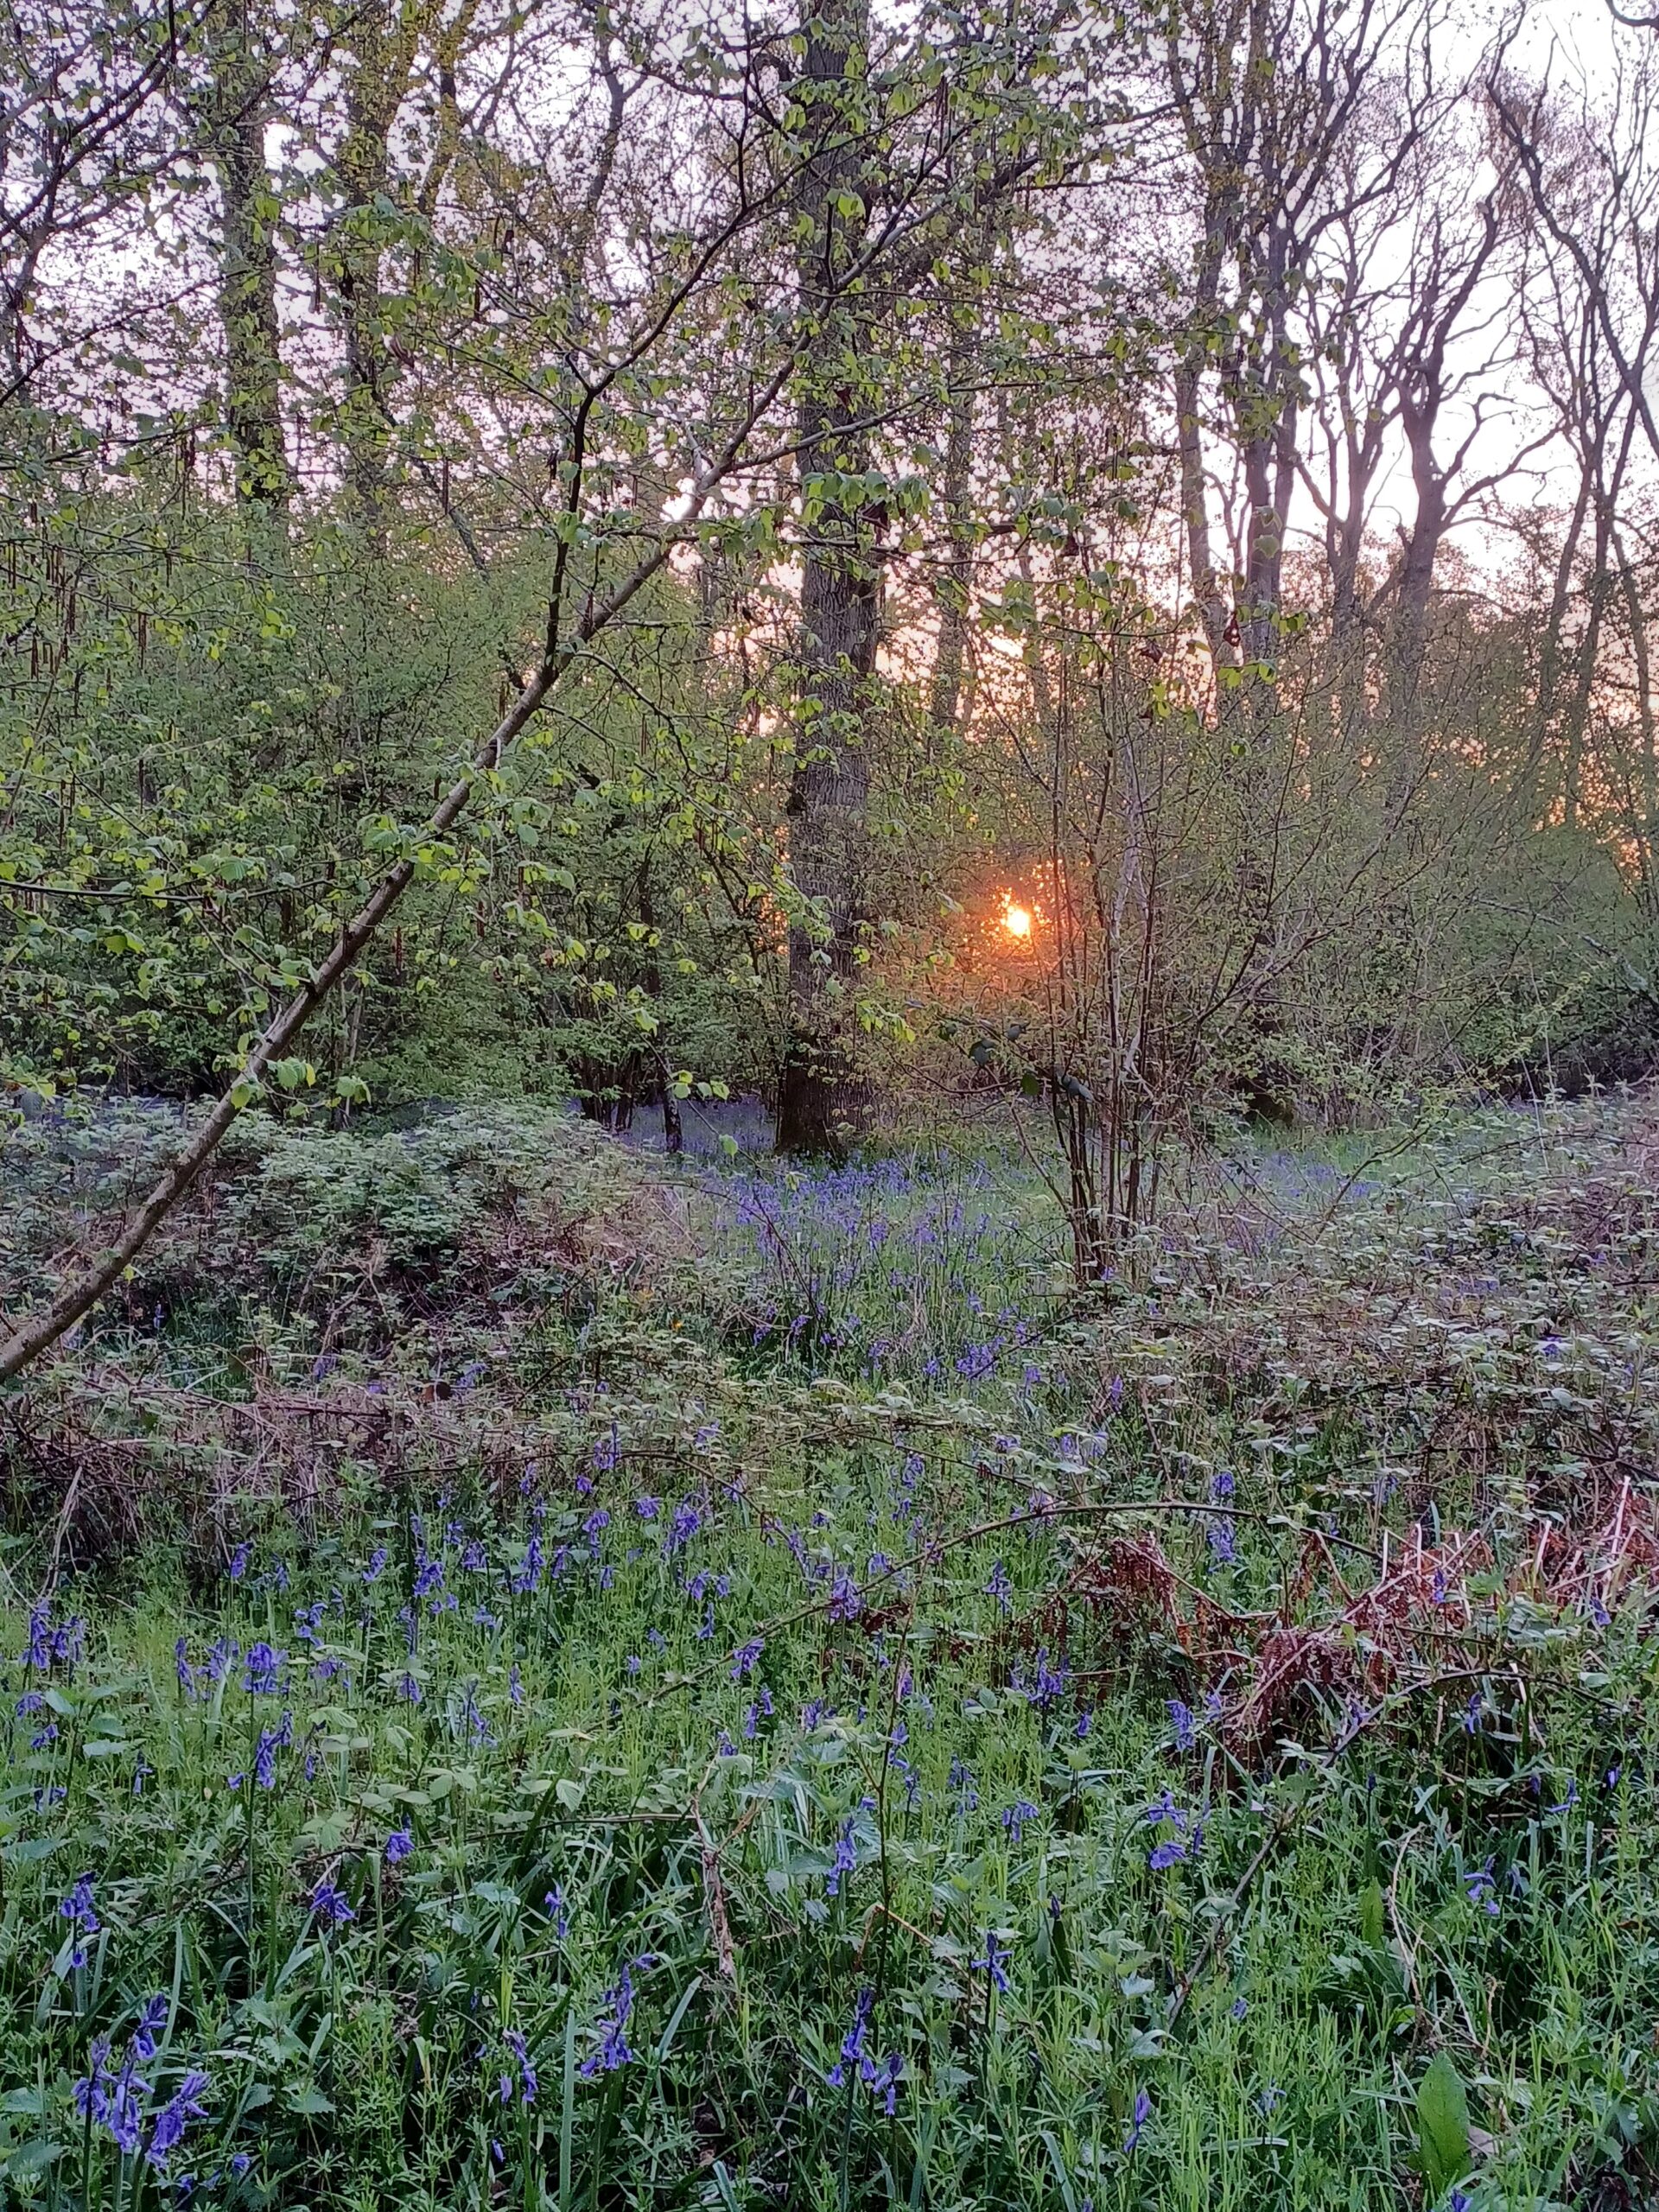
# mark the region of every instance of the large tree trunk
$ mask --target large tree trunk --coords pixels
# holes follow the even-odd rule
[[[226,425],[236,458],[238,499],[250,529],[250,551],[257,561],[269,557],[282,537],[292,488],[283,425],[274,191],[264,149],[270,67],[245,12],[229,5],[216,9],[211,21],[213,72],[210,92],[209,142],[220,194],[221,223],[219,296],[226,350]]]
[[[390,520],[387,454],[390,365],[382,324],[382,255],[377,235],[381,218],[376,204],[387,194],[391,175],[389,144],[392,126],[407,90],[415,53],[414,10],[392,10],[388,0],[370,0],[353,15],[348,36],[353,59],[346,78],[345,128],[335,167],[346,205],[336,222],[334,263],[343,336],[345,382],[341,425],[346,450],[345,476],[355,518],[370,544],[384,554]]]
[[[788,802],[791,874],[811,914],[791,923],[789,939],[789,1027],[779,1082],[775,1143],[784,1153],[840,1154],[864,1121],[869,1094],[859,1066],[854,987],[865,915],[869,763],[865,744],[879,632],[880,575],[871,537],[880,517],[831,500],[808,512],[802,597],[795,762]],[[804,481],[827,472],[858,474],[868,467],[868,329],[840,295],[841,271],[861,244],[864,216],[843,212],[855,197],[863,160],[855,104],[868,35],[866,0],[829,0],[806,22],[804,81],[797,92],[807,111],[810,156],[803,165],[800,282],[803,305],[817,327],[811,361],[804,373],[799,405],[800,467]]]

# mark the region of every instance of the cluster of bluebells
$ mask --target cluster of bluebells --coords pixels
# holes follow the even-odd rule
[[[1148,1827],[1170,1829],[1173,1833],[1160,1835],[1150,1850],[1147,1864],[1151,1872],[1162,1872],[1177,1864],[1196,1860],[1201,1850],[1205,1834],[1204,1822],[1179,1808],[1166,1789],[1156,1802],[1146,1808],[1141,1819]]]
[[[753,1342],[788,1358],[848,1364],[874,1378],[912,1372],[931,1378],[955,1374],[973,1383],[995,1375],[1032,1340],[1033,1324],[1014,1306],[988,1306],[973,1282],[1013,1280],[1019,1266],[1008,1243],[1012,1230],[964,1198],[963,1189],[988,1189],[988,1171],[952,1172],[959,1188],[940,1187],[925,1164],[887,1160],[775,1177],[737,1176],[726,1187],[732,1225],[749,1242],[753,1255]]]
[[[616,1984],[605,1992],[601,2003],[601,2044],[583,2063],[580,2070],[585,2078],[614,2071],[632,2063],[637,2056],[626,2041],[626,2033],[635,2001],[634,1975],[647,1973],[655,1962],[653,1955],[648,1953],[639,1955],[621,1966]]]
[[[88,2073],[73,2086],[76,2108],[87,2122],[108,2133],[124,2157],[143,2156],[150,2168],[164,2176],[193,2120],[207,2117],[201,2098],[209,2086],[209,2076],[199,2069],[187,2071],[169,2096],[156,2105],[152,2082],[138,2071],[156,2061],[168,2011],[168,1999],[159,1993],[147,2000],[119,2066],[113,2063],[113,2046],[108,2037],[96,2038],[90,2046]]]

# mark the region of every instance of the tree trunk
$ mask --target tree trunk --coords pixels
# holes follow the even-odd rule
[[[795,761],[788,801],[791,875],[811,916],[792,921],[788,939],[789,1028],[779,1080],[775,1144],[781,1153],[840,1155],[864,1122],[869,1095],[858,1065],[853,991],[865,915],[869,762],[865,745],[879,632],[880,576],[871,539],[880,515],[828,499],[820,507],[807,490]],[[827,0],[806,22],[804,80],[796,92],[806,111],[810,153],[802,168],[799,278],[803,304],[817,329],[798,401],[800,468],[804,489],[821,473],[859,474],[868,467],[869,439],[860,425],[869,411],[868,331],[841,296],[841,271],[861,245],[865,217],[844,212],[855,200],[863,161],[857,103],[868,28],[865,0]]]
[[[378,236],[381,216],[376,203],[387,194],[391,175],[389,144],[391,129],[407,88],[415,51],[413,10],[391,10],[388,0],[371,0],[353,16],[349,36],[353,59],[346,78],[345,128],[335,167],[346,204],[336,221],[334,264],[342,328],[345,380],[341,425],[346,450],[345,475],[355,518],[370,545],[384,555],[390,519],[387,470],[389,361],[382,326],[382,255]]]
[[[281,537],[292,489],[283,429],[274,191],[264,150],[270,72],[245,14],[230,6],[216,9],[212,19],[213,67],[208,136],[222,203],[219,295],[226,349],[226,424],[235,454],[237,497],[252,538]],[[251,543],[251,554],[258,562],[273,549]]]

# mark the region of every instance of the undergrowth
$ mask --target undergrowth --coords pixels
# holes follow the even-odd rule
[[[432,1133],[253,1137],[111,1315],[7,1415],[8,1771],[0,1821],[0,2174],[20,2205],[978,2207],[1636,2206],[1659,2190],[1659,1898],[1654,1891],[1652,1202],[1642,1101],[1553,1125],[1483,1123],[1363,1189],[1253,1158],[1086,1299],[1068,1287],[1032,1191],[988,1154],[872,1162],[829,1179],[656,1170],[553,1121],[458,1116]],[[44,1136],[10,1189],[13,1277],[50,1267],[67,1206],[92,1214],[116,1166],[90,1134],[68,1170]]]

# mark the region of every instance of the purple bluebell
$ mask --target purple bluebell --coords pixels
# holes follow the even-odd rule
[[[410,1827],[405,1827],[389,1834],[384,1851],[385,1861],[391,1866],[399,1865],[410,1856],[415,1847]]]
[[[1012,1843],[1018,1845],[1021,1840],[1025,1827],[1032,1821],[1040,1817],[1039,1808],[1028,1801],[1021,1799],[1004,1809],[1001,1815],[1001,1823],[1008,1834]]]
[[[110,2068],[111,2046],[108,2037],[99,2037],[89,2046],[89,2075],[76,2082],[73,2093],[77,2109],[83,2116],[108,2131],[121,2152],[129,2157],[137,2153],[142,2143],[144,2105],[151,2085],[138,2077],[130,2056],[118,2074]]]
[[[581,2071],[587,2079],[600,2073],[613,2071],[632,2062],[636,2055],[626,2042],[626,2032],[635,1999],[632,1974],[646,1971],[653,1961],[651,1955],[645,1953],[621,1967],[616,1985],[606,1992],[602,2002],[601,2048],[584,2061]]]
[[[826,1895],[833,1897],[840,1894],[843,1877],[856,1870],[857,1856],[855,1837],[855,1820],[850,1815],[843,1823],[837,1839],[830,1867],[826,1881]]]
[[[1123,2148],[1126,2153],[1133,2152],[1138,2146],[1145,2125],[1151,2115],[1152,2107],[1149,2094],[1144,2088],[1137,2090],[1135,2100],[1131,2121],[1124,2139]]]
[[[1489,1916],[1497,1917],[1500,1909],[1492,1871],[1494,1861],[1490,1856],[1479,1869],[1466,1874],[1462,1878],[1470,1904],[1478,1908]]]
[[[251,1695],[276,1695],[281,1693],[287,1656],[262,1639],[250,1646],[245,1656],[243,1687]]]
[[[864,2054],[865,2041],[874,2002],[874,1991],[871,1986],[861,1989],[855,1999],[853,2020],[842,2040],[838,2061],[825,2076],[827,2086],[842,2087],[847,2078],[845,2069],[849,2065],[855,2067]]]
[[[158,1993],[147,2000],[142,2011],[131,2040],[132,2053],[138,2063],[148,2063],[155,2057],[157,2048],[157,2038],[167,2019],[170,2004],[166,1995]]]
[[[1010,1993],[1011,1986],[1006,1972],[1006,1964],[1011,1955],[1006,1948],[1000,1946],[995,1930],[988,1928],[983,1933],[984,1955],[970,1957],[969,1963],[970,1969],[985,1974],[995,1988],[1005,1995]]]
[[[79,1876],[58,1906],[59,1916],[69,1921],[78,1931],[77,1940],[70,1955],[70,1964],[78,1969],[86,1964],[87,1954],[84,1938],[100,1932],[102,1925],[95,1906],[92,1878],[90,1872]]]
[[[207,2118],[207,2111],[199,2099],[209,2085],[209,2076],[200,2069],[188,2071],[172,2096],[155,2116],[146,2154],[149,2163],[159,2171],[164,2171],[170,2156],[182,2139],[191,2119]]]
[[[519,2101],[527,2107],[535,2103],[538,2091],[538,2075],[529,2054],[526,2038],[521,2031],[508,2028],[504,2031],[504,2041],[518,2070]],[[500,2101],[505,2104],[511,2100],[513,2085],[510,2076],[504,2073],[500,2078]]]
[[[347,1899],[329,1878],[324,1876],[315,1885],[311,1894],[310,1907],[312,1912],[326,1927],[336,1927],[355,1921],[356,1916]]]

